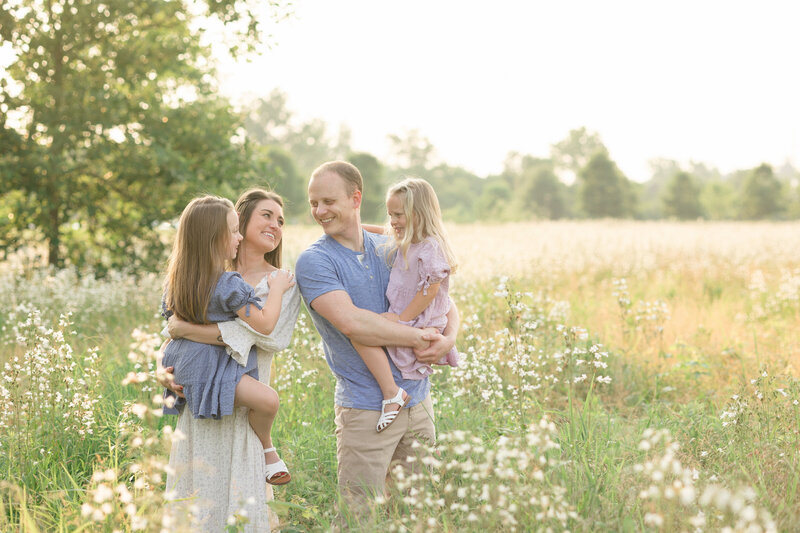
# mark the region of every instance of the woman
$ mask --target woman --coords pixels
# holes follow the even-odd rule
[[[166,486],[168,498],[191,506],[193,518],[204,531],[222,531],[232,516],[246,517],[245,531],[266,531],[270,529],[267,501],[272,499],[272,487],[266,484],[265,455],[258,437],[249,425],[246,407],[237,407],[233,415],[217,420],[196,419],[184,411],[179,417],[176,427],[185,437],[173,443],[169,463],[170,468]],[[244,236],[233,264],[245,281],[254,287],[256,296],[264,299],[269,289],[267,282],[268,275],[281,268],[283,212],[281,196],[261,189],[251,189],[242,194],[235,206],[239,217],[240,231]],[[273,354],[289,345],[300,307],[299,293],[295,284],[284,294],[280,317],[270,336],[260,335],[239,320],[209,325],[195,325],[172,318],[169,325],[170,335],[210,344],[226,344],[232,357],[239,359],[248,354],[252,344],[257,347],[259,380],[268,385]],[[180,394],[181,387],[166,376],[159,379],[162,385]],[[159,360],[160,376],[172,371],[172,367],[162,368]]]

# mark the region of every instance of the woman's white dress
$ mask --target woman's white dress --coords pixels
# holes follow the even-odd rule
[[[187,506],[200,531],[220,532],[228,525],[230,517],[237,516],[247,521],[243,531],[252,532],[270,531],[270,522],[275,526],[278,519],[268,509],[267,502],[273,499],[272,487],[265,482],[266,477],[263,447],[247,420],[247,407],[237,407],[233,414],[219,420],[207,419],[195,419],[187,409],[179,416],[176,428],[185,437],[172,443],[167,480],[167,496],[173,506]],[[259,380],[269,385],[271,364],[274,353],[289,346],[300,307],[300,296],[296,284],[284,293],[280,316],[275,328],[269,336],[260,335],[239,319],[218,324],[223,340],[229,347],[229,353],[247,354],[254,344],[257,348]],[[255,288],[256,295],[264,301],[269,289],[266,276]]]

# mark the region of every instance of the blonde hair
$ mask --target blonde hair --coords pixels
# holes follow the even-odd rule
[[[356,190],[363,192],[363,179],[359,169],[349,162],[336,160],[324,163],[318,167],[312,172],[311,177],[313,179],[327,172],[331,172],[336,174],[344,180],[348,197],[353,195]]]
[[[214,288],[220,276],[227,268],[227,250],[230,238],[227,217],[234,208],[230,200],[214,196],[205,196],[192,200],[183,211],[180,218],[177,233],[169,260],[164,286],[166,307],[183,320],[200,324],[207,323],[207,311]]]
[[[251,188],[241,194],[235,205],[235,209],[239,217],[240,229],[240,234],[245,235],[254,210],[257,204],[263,200],[271,200],[278,204],[282,209],[284,205],[282,197],[276,193],[259,188]],[[280,270],[282,263],[282,246],[283,240],[281,239],[277,246],[271,251],[264,254],[265,261]],[[234,265],[238,265],[238,250],[237,255],[234,261]],[[240,245],[239,251],[243,248],[244,240]]]
[[[448,242],[446,231],[443,224],[439,202],[433,187],[426,180],[415,178],[408,178],[390,187],[387,193],[387,200],[396,195],[401,199],[406,220],[406,226],[402,239],[389,227],[388,233],[394,237],[389,242],[389,252],[386,257],[392,257],[398,250],[403,257],[407,261],[407,252],[410,245],[431,237],[439,244],[450,267],[451,274],[457,270],[457,259]]]

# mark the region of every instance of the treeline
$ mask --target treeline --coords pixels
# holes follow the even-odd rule
[[[405,175],[424,177],[436,187],[446,219],[455,222],[604,217],[635,218],[782,219],[800,217],[796,170],[788,165],[777,170],[765,165],[724,176],[698,163],[685,168],[672,161],[654,161],[652,179],[643,184],[634,183],[621,173],[597,134],[580,128],[553,145],[549,159],[510,153],[500,175],[481,177],[460,168],[436,162],[434,145],[417,131],[390,136],[390,161],[352,150],[350,133],[345,127],[333,132],[322,119],[299,120],[287,106],[286,95],[277,90],[238,109],[219,95],[209,47],[202,45],[203,27],[197,17],[217,19],[228,32],[232,55],[254,48],[261,40],[261,25],[247,0],[206,0],[189,9],[183,3],[152,0],[76,4],[58,1],[43,10],[36,0],[0,1],[0,46],[14,58],[0,76],[0,260],[21,247],[40,244],[46,248],[46,261],[55,266],[91,267],[100,272],[110,269],[156,269],[163,263],[167,241],[161,230],[175,218],[189,199],[200,193],[213,193],[233,198],[247,186],[271,186],[285,197],[289,222],[310,222],[305,195],[308,174],[321,162],[338,157],[358,165],[367,180],[363,218],[374,223],[384,220],[383,193],[389,185]],[[271,4],[278,19],[284,8],[277,2]]]

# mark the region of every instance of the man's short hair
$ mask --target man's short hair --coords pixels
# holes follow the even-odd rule
[[[345,182],[347,194],[349,197],[357,190],[363,193],[363,179],[358,169],[352,164],[345,161],[338,160],[324,163],[315,169],[311,175],[312,179],[321,175],[327,172],[333,172],[340,176]]]

